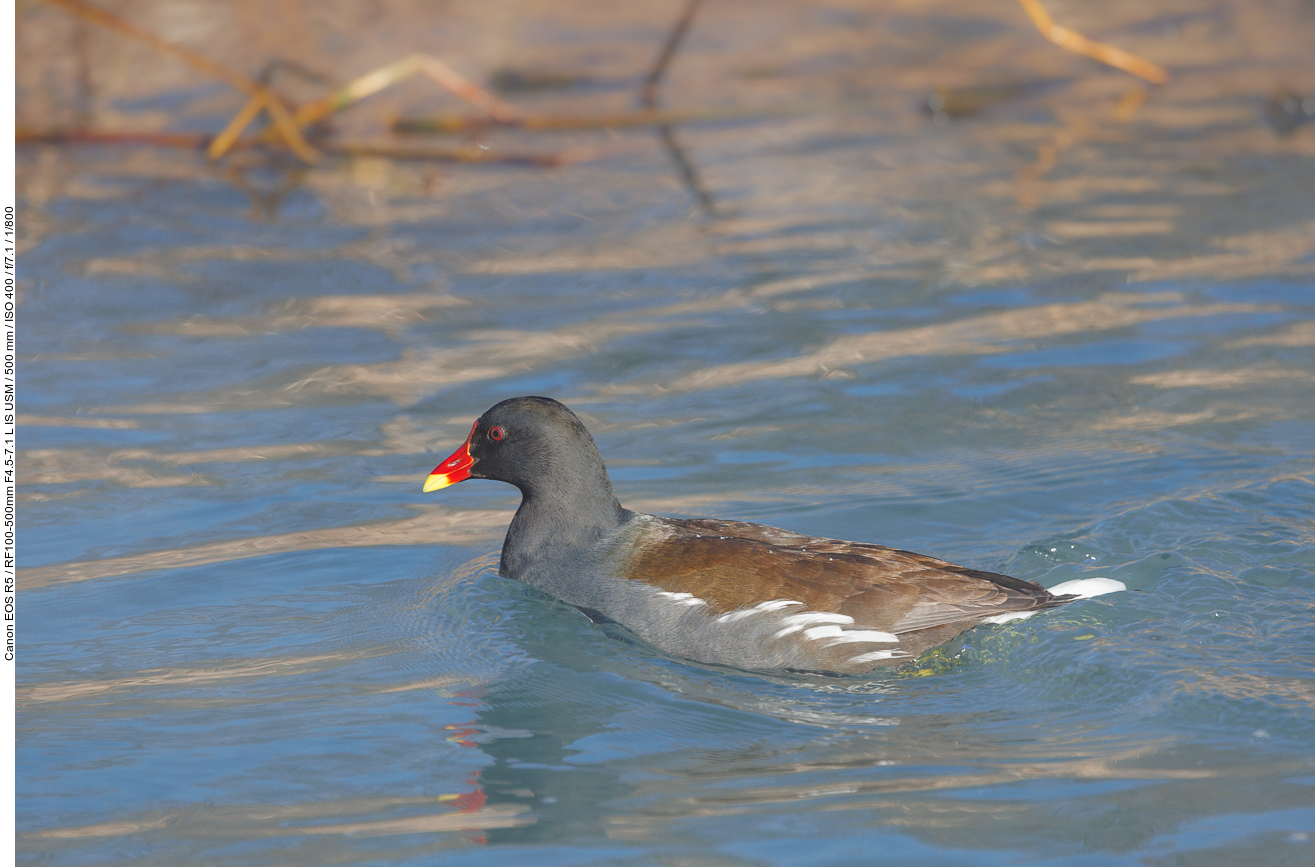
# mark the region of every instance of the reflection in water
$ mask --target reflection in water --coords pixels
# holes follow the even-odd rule
[[[1205,779],[1225,778],[1240,789],[1307,768],[1304,762],[1273,761],[1241,753],[1216,753],[1204,764],[1201,751],[1183,752],[1170,737],[1148,742],[1104,733],[1088,719],[1075,731],[1044,731],[1024,724],[1001,728],[990,723],[995,711],[927,712],[935,701],[914,682],[806,684],[771,682],[631,659],[636,667],[581,670],[569,661],[556,659],[546,635],[533,646],[547,657],[484,696],[477,729],[527,732],[528,736],[492,737],[479,745],[495,762],[479,776],[491,803],[519,804],[533,796],[537,823],[491,836],[492,841],[526,843],[594,835],[634,841],[667,841],[683,821],[698,817],[711,829],[723,820],[753,824],[752,815],[802,815],[814,809],[851,812],[868,825],[890,824],[940,845],[1003,847],[1021,830],[1060,840],[1110,833],[1106,848],[1134,847],[1154,838],[1165,815],[1192,816]],[[1053,824],[1049,800],[1059,790],[1081,805],[1065,824]],[[1167,805],[1154,819],[1137,806],[1151,799]],[[896,717],[871,717],[872,708],[909,711]]]
[[[836,338],[821,348],[789,361],[770,363],[732,363],[691,374],[673,384],[674,388],[717,388],[758,379],[794,376],[823,376],[853,366],[901,356],[947,354],[983,354],[1009,351],[1009,342],[1121,328],[1159,319],[1255,312],[1278,309],[1250,304],[1178,305],[1182,297],[1166,293],[1147,295],[1112,293],[1091,302],[1034,306],[1021,310],[990,314],[949,323]]]
[[[200,337],[238,337],[254,334],[332,327],[377,329],[389,334],[397,334],[412,323],[425,320],[427,312],[470,303],[466,300],[445,294],[365,296],[329,296],[288,301],[279,308],[265,311],[258,317],[223,319],[192,317],[176,323],[149,323],[134,329],[149,333],[169,333]]]
[[[391,545],[469,545],[494,539],[494,528],[506,527],[512,513],[500,510],[477,511],[440,506],[419,508],[417,517],[385,523],[301,531],[288,534],[228,540],[179,549],[156,551],[144,554],[24,569],[19,582],[26,590],[63,583],[142,573],[159,569],[176,569],[295,551]]]
[[[167,149],[30,146],[20,150],[21,616],[18,769],[20,852],[53,863],[697,863],[850,862],[876,851],[912,863],[1090,858],[1134,862],[1305,863],[1315,830],[1311,733],[1315,543],[1315,324],[1310,124],[1278,138],[1259,111],[1267,92],[1307,93],[1312,20],[1293,4],[1113,5],[1097,34],[1172,68],[1168,86],[1141,88],[1041,41],[1014,4],[821,5],[704,3],[662,84],[680,142],[716,212],[700,213],[649,129],[487,130],[470,140],[414,147],[592,154],[580,164],[472,166],[351,156],[292,171],[254,149],[219,166]],[[583,409],[625,504],[645,511],[742,519],[910,548],[1048,584],[1099,574],[1125,581],[1135,593],[969,633],[909,668],[869,680],[757,676],[684,664],[493,574],[515,494],[498,485],[464,485],[439,504],[420,498],[420,480],[497,398],[545,392]],[[259,70],[277,56],[349,78],[420,50],[477,79],[510,67],[617,84],[519,90],[507,98],[538,117],[627,113],[677,10],[660,4],[520,4],[325,6],[143,3],[128,12],[237,69]],[[20,7],[19,113],[23,124],[215,132],[243,98],[75,24],[49,3]],[[463,111],[428,87],[395,87],[334,118],[342,141],[383,142],[389,119]],[[919,105],[933,91],[985,108],[939,126]],[[273,85],[308,101],[321,92],[282,74]],[[82,57],[86,89],[65,77],[70,56]],[[1004,93],[996,82],[1049,82]]]
[[[1305,321],[1296,323],[1272,333],[1239,338],[1229,342],[1226,348],[1233,349],[1257,346],[1284,347],[1304,347],[1315,346],[1315,321]]]
[[[1150,374],[1134,377],[1129,381],[1135,384],[1143,384],[1161,388],[1193,388],[1230,389],[1261,385],[1272,382],[1284,382],[1301,383],[1315,380],[1315,373],[1288,368],[1249,368],[1229,370],[1208,370],[1202,369],[1170,371],[1158,374]]]

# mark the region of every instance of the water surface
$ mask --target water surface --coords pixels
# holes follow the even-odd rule
[[[27,863],[462,864],[1303,864],[1315,855],[1315,129],[1280,138],[1261,118],[1269,88],[1302,85],[1315,26],[1307,4],[1116,5],[1099,33],[1170,64],[1176,78],[1127,117],[1115,111],[1134,83],[1040,42],[1016,8],[781,4],[707,4],[663,94],[669,105],[761,104],[791,110],[677,129],[713,207],[702,206],[652,132],[493,135],[495,150],[601,149],[596,158],[557,169],[332,159],[295,177],[252,156],[213,169],[188,152],[39,146],[21,151],[21,637],[18,698],[19,853]],[[683,664],[496,574],[496,551],[516,500],[512,488],[478,481],[422,497],[422,479],[496,400],[547,393],[575,408],[595,433],[623,504],[660,513],[756,520],[808,533],[889,544],[1046,584],[1103,574],[1131,589],[1015,623],[976,629],[909,666],[863,678],[760,676]],[[591,85],[507,97],[546,111],[627,108],[671,12],[588,7],[571,14],[533,5],[513,25],[496,10],[461,6],[447,24],[388,2],[349,50],[313,28],[283,49],[360,73],[406,51],[443,45],[466,71],[516,65],[590,75]],[[101,119],[215,131],[241,100],[202,81],[122,78]],[[918,108],[933,87],[1023,84],[976,115],[937,122]],[[189,12],[212,32],[211,53],[266,60],[272,45],[233,35],[255,25]],[[368,134],[386,111],[362,106],[342,118],[343,135]],[[391,97],[411,111],[453,109],[420,86]],[[21,110],[54,111],[20,88]]]

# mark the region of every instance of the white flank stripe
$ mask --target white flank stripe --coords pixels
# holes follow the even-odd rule
[[[1073,595],[1082,598],[1088,598],[1109,593],[1127,590],[1125,583],[1116,580],[1102,577],[1093,578],[1076,579],[1065,582],[1048,589],[1051,594],[1056,596]]]
[[[663,591],[659,591],[658,595],[669,599],[679,604],[691,606],[696,606],[706,604],[704,600],[700,599],[689,593],[679,593]]]
[[[833,638],[841,635],[843,631],[841,627],[837,625],[824,625],[805,629],[803,634],[806,638],[815,640],[823,638]]]
[[[899,638],[893,634],[874,630],[845,630],[837,625],[826,625],[806,628],[803,633],[806,638],[815,640],[825,638],[833,639],[826,646],[833,646],[843,643],[872,643],[876,642],[891,643],[899,643]]]
[[[874,630],[845,630],[829,644],[834,645],[842,643],[863,643],[868,642],[899,643],[900,639],[895,634]]]
[[[815,623],[853,624],[853,618],[845,615],[821,612],[807,612],[799,614],[782,617],[780,623],[785,624],[785,628],[777,632],[775,637],[780,638],[802,630]]]
[[[797,625],[801,627],[811,623],[823,623],[852,624],[854,621],[852,617],[845,615],[823,612],[806,612],[782,617],[780,622],[784,625],[793,626]]]
[[[797,605],[801,605],[804,603],[793,600],[779,599],[761,603],[753,608],[754,611],[771,612],[781,610],[788,607]]]
[[[723,623],[734,622],[752,615],[780,610],[791,606],[802,605],[803,603],[791,600],[779,599],[761,603],[749,609],[742,609],[719,616],[716,622]]]

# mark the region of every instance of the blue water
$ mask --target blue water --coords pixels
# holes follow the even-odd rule
[[[1107,119],[1106,96],[1070,86],[1003,113],[937,127],[913,110],[909,92],[866,109],[681,130],[718,207],[703,212],[648,133],[626,133],[620,155],[559,169],[447,165],[435,190],[423,164],[384,164],[385,183],[340,159],[312,170],[268,219],[235,182],[191,154],[69,147],[22,150],[20,355],[19,859],[44,864],[957,864],[1154,865],[1308,864],[1315,860],[1315,288],[1311,137],[1275,146],[1271,133],[1209,116],[1186,90],[1158,91],[1141,126],[1104,121],[1033,188],[1016,178],[1050,128],[1021,120],[1045,106]],[[814,534],[884,543],[1048,584],[1108,575],[1130,589],[1014,623],[977,628],[907,666],[861,678],[753,674],[686,664],[496,574],[496,556],[516,492],[479,480],[422,496],[422,478],[498,399],[548,393],[576,409],[596,436],[623,504],[649,511],[753,520]],[[891,38],[984,40],[995,25],[950,32],[904,17]],[[1253,103],[1240,83],[1211,103],[1225,120]],[[1168,221],[1169,231],[1118,232],[1123,219]],[[860,24],[817,15],[839,34]]]

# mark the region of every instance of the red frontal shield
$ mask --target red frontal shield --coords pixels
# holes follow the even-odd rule
[[[431,472],[425,481],[423,489],[425,493],[441,489],[466,479],[470,477],[470,469],[474,460],[470,453],[471,440],[478,424],[478,419],[472,426],[470,434],[463,445]]]

